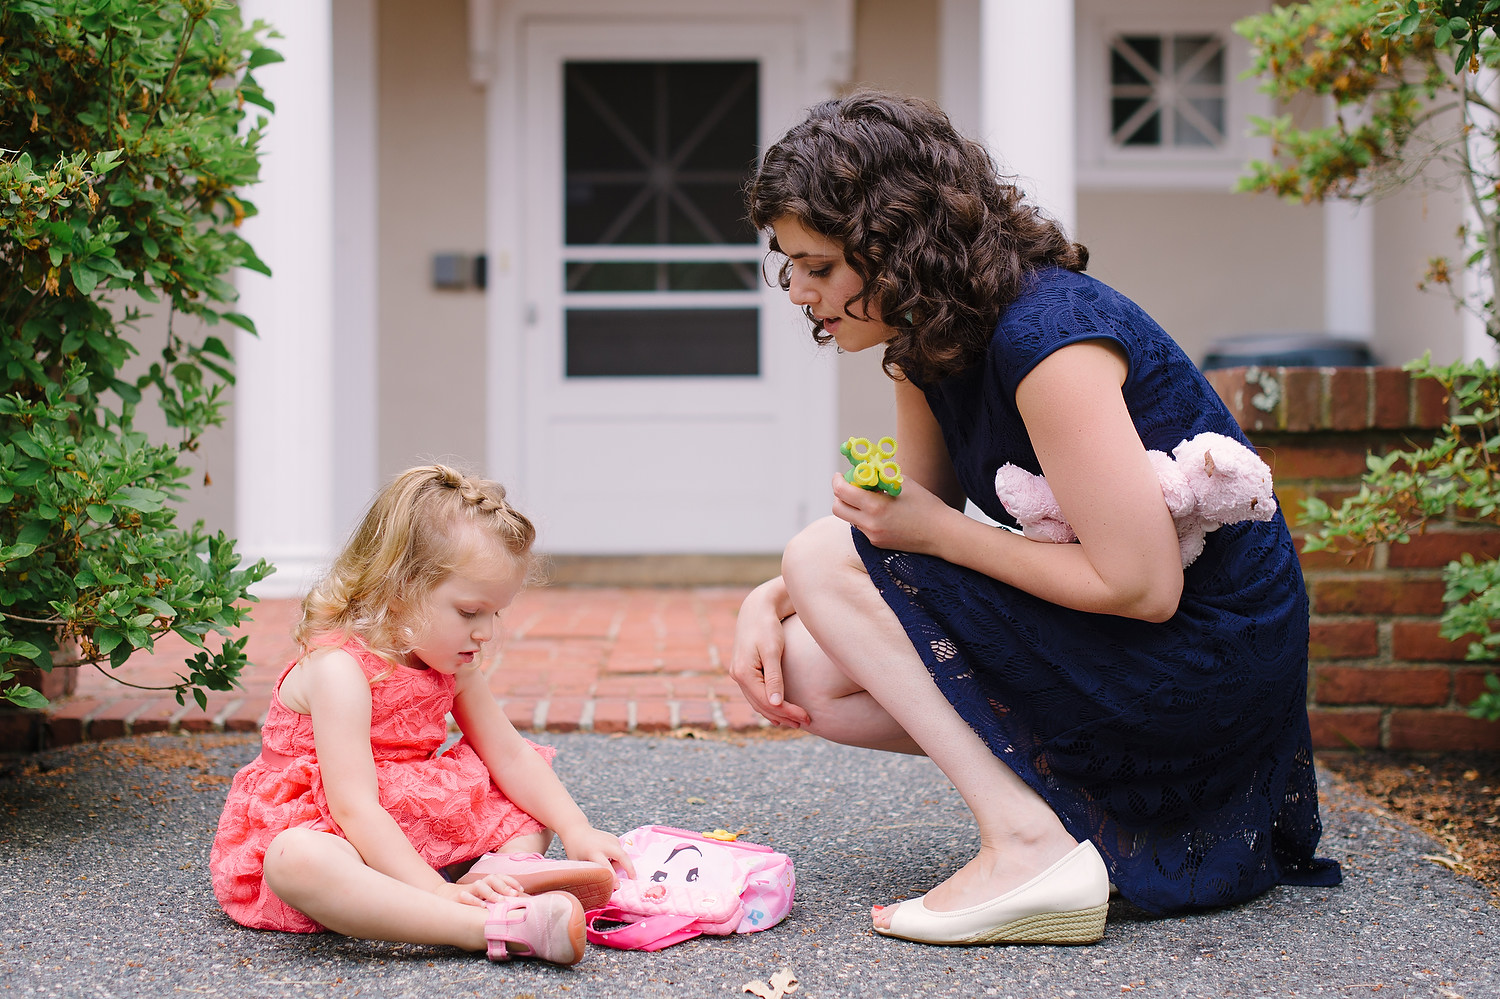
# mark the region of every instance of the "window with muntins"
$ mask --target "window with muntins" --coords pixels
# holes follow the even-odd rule
[[[1232,30],[1238,19],[1264,10],[1270,0],[1076,0],[1076,28],[1078,184],[1081,189],[1230,190],[1249,160],[1269,155],[1266,140],[1251,135],[1251,116],[1270,116],[1271,102],[1246,75],[1250,62],[1249,44]]]
[[[758,308],[761,252],[757,234],[746,222],[742,191],[757,158],[759,67],[757,62],[579,62],[564,64],[564,292],[566,331],[566,372],[569,377],[755,375],[759,373]]]
[[[1225,142],[1225,46],[1222,37],[1212,34],[1120,35],[1112,38],[1109,46],[1110,76],[1110,139],[1115,146],[1130,148],[1220,148]]]

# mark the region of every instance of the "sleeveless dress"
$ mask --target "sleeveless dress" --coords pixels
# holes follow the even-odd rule
[[[438,756],[447,735],[447,717],[455,700],[456,676],[429,669],[395,668],[355,641],[342,647],[353,656],[371,681],[371,739],[381,805],[390,813],[422,858],[435,868],[473,858],[522,834],[542,830],[544,825],[512,803],[499,791],[478,753],[463,739]],[[262,731],[262,754],[239,771],[233,781],[211,850],[210,865],[215,894],[227,914],[246,927],[294,932],[321,932],[324,927],[278,899],[265,882],[263,865],[266,849],[277,834],[289,828],[304,827],[342,835],[331,816],[316,754],[311,717],[292,711],[279,700],[279,686],[294,664],[289,664],[278,679]],[[530,744],[550,764],[556,749]]]
[[[1271,521],[1227,525],[1209,534],[1204,552],[1185,570],[1184,591],[1175,617],[1161,624],[1063,608],[976,572],[929,556],[877,549],[855,528],[854,541],[871,578],[902,624],[942,692],[989,747],[1055,809],[1071,835],[1095,843],[1124,899],[1155,914],[1237,903],[1278,884],[1333,885],[1341,880],[1337,863],[1314,857],[1321,829],[1305,699],[1309,630],[1306,593],[1293,541],[1280,511]],[[1145,447],[1168,452],[1184,439],[1209,430],[1249,443],[1221,401],[1187,356],[1137,305],[1091,277],[1055,268],[1037,273],[1023,295],[1005,309],[984,360],[936,384],[922,385],[966,495],[992,519],[1016,527],[995,495],[995,471],[1008,461],[1039,475],[1040,468],[1014,401],[1017,385],[1038,362],[1067,343],[1110,339],[1130,361],[1123,396]]]

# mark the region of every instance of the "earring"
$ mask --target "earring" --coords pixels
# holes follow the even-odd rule
[[[914,310],[907,310],[904,314],[904,319],[907,325],[914,325]]]

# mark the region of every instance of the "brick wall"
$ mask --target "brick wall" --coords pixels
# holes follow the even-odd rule
[[[1500,528],[1435,523],[1408,544],[1381,544],[1357,554],[1305,553],[1301,557],[1312,607],[1308,707],[1316,749],[1369,748],[1425,750],[1500,749],[1500,724],[1469,719],[1465,708],[1478,694],[1491,667],[1465,662],[1466,641],[1448,642],[1437,635],[1443,595],[1442,567],[1465,551],[1488,557],[1500,556]],[[1447,402],[1437,384],[1394,368],[1240,368],[1210,371],[1207,376],[1272,469],[1279,501],[1300,543],[1300,500],[1313,495],[1334,505],[1357,490],[1368,452],[1385,453],[1409,440],[1428,441],[1447,415]]]

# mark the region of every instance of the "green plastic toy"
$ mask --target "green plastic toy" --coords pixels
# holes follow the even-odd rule
[[[840,448],[841,453],[848,459],[853,467],[844,473],[845,480],[868,490],[881,490],[894,497],[900,494],[903,480],[899,465],[893,460],[898,446],[892,437],[883,437],[874,446],[867,438],[851,437]]]

